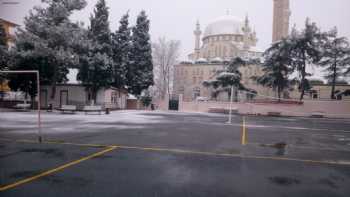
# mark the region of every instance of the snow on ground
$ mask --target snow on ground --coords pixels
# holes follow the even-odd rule
[[[144,111],[115,111],[108,115],[89,114],[87,115],[78,111],[76,114],[63,114],[56,112],[51,113],[45,112],[41,113],[43,130],[47,133],[78,132],[84,131],[93,132],[98,132],[99,129],[110,128],[120,129],[143,128],[147,124],[163,123],[167,121],[162,116],[149,114]],[[34,111],[30,112],[4,112],[0,113],[0,131],[5,131],[10,130],[15,133],[30,133],[37,132],[37,113]]]
[[[60,133],[77,132],[97,132],[108,129],[112,131],[131,129],[141,129],[150,124],[164,123],[171,122],[171,118],[166,118],[165,115],[193,115],[216,116],[224,116],[219,114],[199,113],[196,112],[192,113],[179,112],[157,111],[144,111],[126,110],[122,111],[112,111],[110,115],[101,114],[103,115],[93,114],[86,115],[80,111],[74,114],[62,114],[58,112],[42,112],[42,127],[43,132],[56,134]],[[0,112],[0,132],[17,133],[37,133],[37,114],[35,110],[30,112]]]

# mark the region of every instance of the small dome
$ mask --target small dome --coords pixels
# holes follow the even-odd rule
[[[229,34],[243,34],[242,30],[244,26],[244,22],[238,18],[234,16],[226,15],[227,16],[222,16],[217,18],[207,25],[207,26],[204,32],[204,37],[216,35]]]
[[[210,61],[213,63],[220,63],[224,61],[219,57],[215,57],[217,58],[214,58]]]
[[[207,63],[208,61],[204,58],[198,58],[200,59],[196,60],[196,63]]]

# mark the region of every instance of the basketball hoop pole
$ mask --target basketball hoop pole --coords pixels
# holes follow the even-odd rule
[[[37,125],[38,129],[38,140],[40,144],[42,141],[41,124],[41,107],[40,90],[40,78],[39,71],[37,70],[17,70],[15,71],[0,71],[0,73],[17,74],[23,73],[34,74],[36,75],[37,85],[37,92],[38,102],[37,111],[38,117],[37,115],[38,121]]]

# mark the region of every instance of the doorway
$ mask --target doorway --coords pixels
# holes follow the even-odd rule
[[[61,90],[60,93],[60,105],[62,108],[62,105],[68,105],[68,90]]]

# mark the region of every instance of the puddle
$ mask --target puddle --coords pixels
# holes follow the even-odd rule
[[[329,179],[325,179],[327,178],[323,179],[320,179],[319,182],[320,184],[325,185],[326,185],[332,188],[337,189],[338,187],[335,182]]]
[[[350,138],[338,138],[338,141],[350,141]]]
[[[283,186],[295,185],[300,184],[300,180],[293,178],[289,177],[277,176],[273,176],[275,177],[270,177],[268,178],[272,183]]]
[[[286,150],[287,144],[284,142],[279,142],[281,143],[269,144],[261,144],[260,146],[264,147],[268,147],[276,149],[275,155],[280,156],[284,156],[286,154]]]

